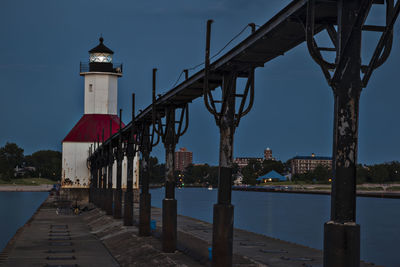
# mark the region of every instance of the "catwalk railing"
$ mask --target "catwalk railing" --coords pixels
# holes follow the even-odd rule
[[[175,199],[174,156],[175,147],[180,137],[186,132],[189,122],[189,104],[195,99],[203,97],[207,109],[213,116],[220,131],[218,202],[214,205],[212,262],[214,266],[232,266],[233,212],[234,208],[231,202],[233,143],[234,132],[240,121],[251,110],[254,97],[255,68],[262,67],[274,58],[281,56],[301,43],[306,42],[311,57],[319,64],[326,79],[333,90],[335,99],[334,118],[333,181],[331,199],[332,204],[331,220],[325,224],[324,237],[324,266],[359,266],[360,258],[360,230],[355,221],[355,203],[356,159],[358,143],[358,104],[362,88],[366,87],[373,71],[384,63],[390,54],[393,37],[393,26],[399,14],[400,2],[391,0],[294,0],[270,20],[256,30],[254,24],[249,24],[252,30],[249,36],[225,54],[214,61],[210,61],[211,21],[207,22],[206,46],[204,68],[191,76],[188,70],[184,70],[185,80],[161,96],[156,97],[156,69],[153,69],[153,102],[135,117],[134,96],[132,102],[132,121],[117,133],[91,150],[88,162],[91,172],[90,201],[103,208],[116,218],[121,218],[122,210],[121,169],[123,154],[127,154],[129,164],[139,151],[142,155],[140,179],[141,186],[140,199],[139,230],[140,235],[150,235],[150,215],[151,197],[149,193],[149,153],[160,141],[164,144],[166,152],[165,197],[163,201],[163,252],[173,252],[176,248],[177,234],[177,203]],[[368,64],[361,65],[361,42],[363,31],[374,31],[380,33],[381,37]],[[133,221],[132,191],[133,165],[128,165],[128,178],[124,209],[124,225],[132,225]],[[371,8],[375,4],[386,5],[386,24],[381,26],[377,25],[364,25]],[[326,30],[332,42],[332,47],[319,47],[314,36]],[[116,189],[112,189],[112,167],[116,158],[117,164]],[[335,62],[327,62],[320,51],[335,53],[336,58]],[[237,78],[247,78],[246,86],[239,92],[236,83]],[[217,90],[221,90],[221,100],[215,100],[213,93]]]

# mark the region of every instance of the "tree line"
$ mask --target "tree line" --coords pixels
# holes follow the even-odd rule
[[[278,160],[264,160],[261,162],[254,159],[250,159],[250,160],[247,166],[246,166],[241,169],[241,173],[243,177],[243,183],[246,184],[255,185],[257,182],[257,178],[266,174],[273,170],[281,174],[288,172],[289,168],[289,165]]]
[[[387,183],[400,182],[400,162],[396,161],[391,162],[371,165],[366,165],[358,164],[356,171],[356,178],[357,184],[370,183]],[[293,176],[292,180],[296,182],[296,181],[317,182],[322,183],[326,183],[330,182],[329,179],[332,179],[333,175],[331,168],[322,165],[318,165],[314,170],[303,174],[297,174]]]
[[[291,168],[290,161],[284,162],[277,160],[264,160],[261,162],[251,158],[247,166],[240,169],[237,164],[233,164],[233,180],[239,176],[243,177],[242,183],[253,185],[257,184],[257,178],[264,175],[273,170],[282,175],[291,172]],[[357,184],[368,183],[383,183],[400,182],[400,162],[394,161],[386,163],[370,165],[357,165]],[[177,184],[199,185],[200,186],[208,185],[217,186],[218,182],[218,166],[211,166],[207,164],[199,164],[197,165],[189,164],[183,172],[176,171],[175,176]],[[314,170],[301,174],[296,174],[292,176],[292,182],[321,183],[330,183],[333,176],[331,168],[319,164]],[[150,157],[149,161],[150,171],[150,183],[161,184],[165,182],[165,164],[159,163],[157,157]]]
[[[61,179],[62,155],[60,151],[46,150],[41,150],[36,152],[31,155],[24,155],[24,150],[16,144],[7,142],[3,147],[0,147],[0,180],[9,181],[20,178],[39,177],[46,178],[51,180],[58,181]],[[17,176],[16,167],[24,169],[25,170],[18,175]],[[33,168],[26,168],[28,167],[35,167]]]
[[[202,186],[210,185],[217,186],[218,182],[218,167],[205,164],[197,165],[189,164],[183,172],[175,171],[174,177],[175,175],[177,185],[197,185]],[[161,184],[165,182],[165,163],[159,163],[157,157],[150,157],[149,160],[150,180],[149,182],[153,184]],[[142,170],[142,164],[140,164],[140,173]]]
[[[175,172],[175,176],[177,185],[183,184],[188,185],[194,185],[205,186],[209,185],[216,186],[218,185],[218,166],[211,166],[207,164],[189,164],[183,172],[177,171]],[[272,170],[282,173],[286,168],[285,164],[279,161],[265,160],[262,163],[252,159],[247,166],[240,170],[239,166],[234,162],[232,172],[234,181],[239,175],[243,175],[243,183],[250,184],[256,184],[256,179],[260,176],[265,174]],[[157,157],[149,157],[150,177],[150,183],[161,184],[165,182],[165,164],[159,163]]]

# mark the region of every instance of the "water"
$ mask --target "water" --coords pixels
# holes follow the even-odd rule
[[[33,214],[48,196],[48,192],[0,192],[0,212],[1,216],[0,223],[0,252],[6,246],[7,242],[11,239],[18,229],[24,225],[31,217]]]
[[[292,194],[260,192],[232,191],[232,201],[235,207],[234,227],[319,249],[323,249],[323,224],[330,218],[330,195]],[[365,261],[391,267],[400,267],[399,245],[400,239],[400,199],[385,199],[358,197],[357,202],[357,222],[361,227],[361,258]],[[217,190],[208,190],[204,188],[186,188],[176,190],[176,198],[178,202],[178,213],[212,223],[212,206],[216,203],[217,195]],[[152,189],[152,206],[161,207],[164,196],[164,189]]]

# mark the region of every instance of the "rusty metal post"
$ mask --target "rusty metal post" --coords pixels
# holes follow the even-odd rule
[[[116,184],[116,188],[114,198],[114,218],[119,220],[122,216],[122,162],[123,158],[122,143],[122,134],[121,130],[122,118],[122,109],[120,109],[120,113],[119,134],[118,138],[117,157],[117,171]]]
[[[98,203],[98,189],[97,191],[98,183],[98,155],[96,150],[95,148],[96,155],[95,153],[94,162],[95,162],[94,165],[95,166],[94,171],[94,184],[93,182],[94,188],[94,199],[93,197],[94,202],[93,202],[97,207]]]
[[[134,177],[133,163],[135,155],[133,137],[134,139],[134,128],[133,123],[135,119],[135,94],[132,94],[132,122],[129,136],[128,140],[127,155],[127,187],[125,195],[124,208],[124,226],[132,226],[133,224],[133,175]]]
[[[142,168],[140,175],[141,185],[139,216],[139,236],[149,236],[150,234],[151,207],[151,195],[149,192],[149,178],[150,174],[149,165],[149,157],[151,145],[149,135],[150,137],[150,132],[149,125],[145,124],[142,130],[142,139],[143,137],[141,149],[142,158],[141,162]]]
[[[104,191],[105,179],[106,175],[106,171],[104,163],[103,155],[102,154],[101,156],[101,166],[100,171],[101,169],[100,184],[99,188],[100,196],[100,207],[103,211],[104,210],[105,198]],[[101,153],[103,154],[103,152]]]
[[[106,196],[107,184],[106,180],[107,178],[107,163],[106,152],[104,145],[104,130],[103,128],[102,135],[102,142],[101,153],[102,171],[102,180],[101,199],[101,207],[105,212],[106,208],[106,200],[107,194]]]
[[[90,185],[91,189],[91,203],[95,204],[95,162],[93,158],[90,160],[92,161],[91,164],[91,181]]]
[[[87,162],[89,169],[89,203],[92,203],[93,201],[93,169],[94,167],[92,157],[92,147],[90,147],[89,150],[89,157]]]
[[[97,207],[98,205],[98,180],[99,172],[98,163],[97,154],[96,156],[95,162],[94,177],[94,203]]]
[[[107,194],[106,203],[106,214],[109,215],[113,215],[113,192],[112,179],[113,167],[114,159],[112,145],[112,141],[110,140],[108,150],[107,161],[108,159],[107,186],[106,196]],[[112,123],[110,120],[110,138],[112,135]]]
[[[104,171],[102,155],[102,152],[100,152],[100,157],[99,178],[98,190],[99,194],[99,204],[98,206],[101,210],[103,207],[103,187]]]
[[[166,154],[165,173],[165,197],[163,201],[162,220],[162,242],[163,252],[171,253],[176,250],[177,236],[177,202],[175,198],[175,180],[174,173],[175,167],[174,161],[175,163],[174,156],[176,143],[175,122],[175,107],[166,107],[166,133],[164,141],[165,150]]]
[[[96,171],[95,196],[95,204],[98,208],[99,207],[100,201],[100,195],[99,191],[100,177],[101,173],[100,172],[100,160],[99,149],[100,145],[99,144],[100,142],[99,135],[97,135],[97,140],[96,157]]]
[[[213,266],[232,266],[233,227],[234,213],[234,208],[231,202],[231,194],[233,154],[233,144],[235,128],[235,105],[236,83],[236,79],[230,75],[224,75],[222,95],[223,99],[227,99],[226,104],[226,108],[222,110],[221,118],[219,121],[220,135],[218,191],[218,200],[213,209],[213,224],[212,263]]]
[[[90,177],[89,194],[89,202],[92,203],[93,203],[94,199],[94,191],[93,193],[94,185],[94,164],[92,160],[93,159],[90,159],[91,163],[90,161]]]
[[[340,0],[338,4],[338,57],[336,61],[345,60],[345,66],[336,70],[340,75],[338,80],[332,84],[335,99],[334,104],[334,128],[333,151],[333,179],[331,199],[331,220],[324,225],[324,266],[360,266],[360,226],[355,222],[356,218],[356,174],[358,139],[358,129],[359,99],[362,88],[360,73],[361,65],[361,45],[362,27],[353,28],[352,23],[357,15],[362,0]],[[346,42],[350,35],[350,39]]]
[[[113,196],[112,179],[113,167],[114,159],[112,143],[112,138],[111,140],[112,134],[112,120],[110,120],[110,132],[109,137],[110,135],[110,141],[107,148],[107,164],[108,162],[107,169],[108,167],[107,177],[106,206],[106,214],[109,215],[113,215]]]

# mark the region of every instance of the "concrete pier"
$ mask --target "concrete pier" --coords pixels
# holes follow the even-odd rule
[[[156,229],[152,230],[152,235],[147,237],[139,236],[137,226],[123,226],[123,221],[108,215],[103,211],[92,206],[79,215],[74,215],[68,207],[64,208],[50,196],[27,223],[17,233],[0,255],[0,266],[134,266],[210,266],[209,249],[212,245],[212,224],[184,216],[178,215],[177,234],[177,250],[173,253],[163,253],[161,240],[162,226],[162,209],[152,207],[151,219],[156,221]],[[233,266],[278,266],[282,267],[291,266],[322,266],[323,258],[322,251],[234,228],[233,251]],[[134,214],[138,214],[139,207],[136,203]],[[360,266],[375,266],[362,262]]]
[[[49,197],[41,206],[29,221],[22,227],[8,244],[4,250],[1,266],[11,266],[15,267],[30,266],[109,266],[119,266],[117,262],[95,235],[90,232],[90,229],[82,217],[73,215],[71,210],[62,208],[56,206],[53,198]]]

